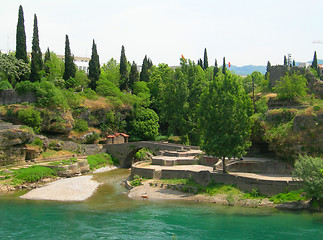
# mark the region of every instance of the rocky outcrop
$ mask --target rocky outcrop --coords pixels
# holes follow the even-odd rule
[[[42,121],[41,131],[45,132],[66,134],[70,132],[73,128],[74,119],[73,118],[71,112],[67,111],[58,111],[60,110],[55,111],[51,111],[45,110],[47,111],[42,111],[42,115],[43,123]]]
[[[34,138],[34,134],[25,129],[19,129],[19,126],[12,125],[10,129],[9,126],[10,124],[1,122],[0,125],[0,165],[4,165],[11,164],[17,162],[25,161],[26,157],[25,144],[30,143]]]

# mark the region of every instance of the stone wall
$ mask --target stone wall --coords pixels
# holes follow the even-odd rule
[[[19,95],[14,89],[5,89],[7,90],[0,91],[0,105],[4,105],[15,104],[26,102],[31,103],[35,103],[37,99],[33,93],[28,93]]]
[[[186,170],[162,170],[159,177],[162,179],[178,179],[182,178],[184,179],[193,178],[196,183],[207,186],[211,182],[229,184],[235,185],[239,188],[244,191],[250,191],[253,189],[258,189],[261,194],[265,195],[270,196],[283,192],[287,190],[297,190],[302,187],[302,183],[298,181],[281,181],[261,180],[252,178],[236,176],[235,175],[218,173],[218,172],[203,171],[197,172]],[[132,167],[131,176],[138,175],[142,177],[149,178],[154,178],[157,174],[154,169],[148,169],[144,168]]]

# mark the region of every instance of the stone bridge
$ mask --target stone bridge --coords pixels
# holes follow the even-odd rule
[[[160,149],[161,150],[182,150],[199,149],[199,147],[168,143],[157,142],[149,141],[142,141],[138,142],[133,142],[118,144],[108,144],[103,146],[102,152],[106,152],[110,154],[118,159],[120,163],[120,166],[124,168],[128,168],[132,166],[132,161],[135,155],[140,149],[145,148],[150,149],[155,155],[159,154]]]

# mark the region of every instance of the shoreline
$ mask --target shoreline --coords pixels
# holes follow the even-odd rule
[[[168,188],[154,187],[150,186],[150,183],[154,182],[154,178],[149,180],[143,181],[143,185],[137,186],[129,190],[128,197],[132,199],[140,200],[181,200],[198,202],[205,203],[213,203],[223,205],[231,206],[252,207],[250,208],[264,207],[291,210],[310,210],[309,205],[309,201],[299,202],[290,202],[279,204],[275,204],[266,198],[262,199],[241,199],[238,195],[228,196],[225,194],[218,194],[214,196],[203,194],[198,194],[183,192],[176,190]]]

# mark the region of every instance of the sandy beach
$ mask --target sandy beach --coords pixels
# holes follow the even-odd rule
[[[42,200],[65,201],[82,201],[90,197],[95,191],[100,184],[98,182],[91,180],[93,176],[79,176],[81,177],[76,177],[58,180],[54,182],[47,184],[43,187],[32,190],[20,197],[24,199],[37,200]]]

